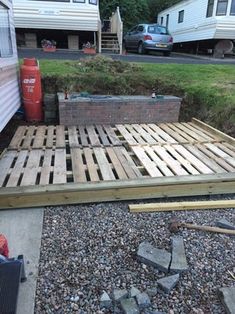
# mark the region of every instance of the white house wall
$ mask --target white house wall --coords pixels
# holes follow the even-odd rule
[[[32,0],[13,0],[14,11],[15,27],[18,28],[43,29],[75,30],[88,31],[98,31],[99,11],[98,5],[93,5],[88,3],[88,0],[84,3],[60,2],[34,1]]]
[[[20,99],[20,95],[18,79],[18,61],[16,45],[14,24],[12,10],[12,5],[11,1],[5,0],[0,1],[10,9],[10,21],[11,35],[13,50],[13,57],[1,58],[0,56],[0,133],[2,130],[12,117],[20,106],[21,102]]]
[[[163,25],[166,25],[166,17],[169,13],[169,21],[168,28],[174,39],[174,43],[202,40],[212,39],[216,38],[225,39],[235,39],[235,16],[215,16],[215,12],[217,4],[217,1],[215,1],[214,10],[214,16],[206,18],[208,0],[187,0],[179,3],[159,13],[158,18],[158,23],[160,23],[162,16],[164,20]],[[180,10],[184,10],[184,18],[183,23],[178,23],[178,16]]]

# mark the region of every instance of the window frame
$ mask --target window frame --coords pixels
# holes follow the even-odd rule
[[[184,11],[186,10],[180,10],[178,13],[178,23],[183,23],[184,19]]]
[[[228,0],[218,0],[217,5],[216,12],[216,16],[226,16],[227,15],[228,7]],[[219,10],[218,11],[219,7],[220,2],[221,3],[226,3],[226,6],[225,13],[220,13],[218,12]]]
[[[164,22],[164,17],[162,15],[160,23],[162,26]]]
[[[5,55],[3,54],[2,56],[1,47],[0,48],[0,59],[5,59],[14,57],[13,42],[11,29],[10,18],[10,8],[6,5],[0,1],[0,8],[6,9],[7,13],[7,19],[8,23],[7,27],[8,31],[8,41],[9,45],[8,50],[9,48],[9,54]]]
[[[207,8],[206,17],[209,18],[207,17],[212,17],[213,15],[214,8],[215,2],[215,0],[208,0]],[[212,11],[211,9],[212,7]]]

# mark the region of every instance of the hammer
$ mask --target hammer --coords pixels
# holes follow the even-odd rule
[[[216,233],[221,233],[226,234],[235,235],[235,230],[226,229],[222,228],[214,227],[203,225],[192,224],[190,223],[180,222],[176,219],[175,219],[170,222],[168,227],[170,232],[174,233],[179,231],[179,229],[180,227],[197,230],[206,231]]]

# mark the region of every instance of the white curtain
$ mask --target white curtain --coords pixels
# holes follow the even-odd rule
[[[0,5],[0,57],[7,57],[12,56],[12,46],[9,21],[8,9],[1,4]]]

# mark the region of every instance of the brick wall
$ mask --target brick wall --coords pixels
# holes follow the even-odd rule
[[[124,96],[105,98],[104,99],[86,98],[79,97],[66,100],[64,98],[64,94],[60,93],[58,94],[59,104],[59,110],[60,124],[67,125],[90,124],[100,124],[145,123],[178,122],[181,99],[173,96],[166,96],[162,99],[160,99],[142,96]]]

